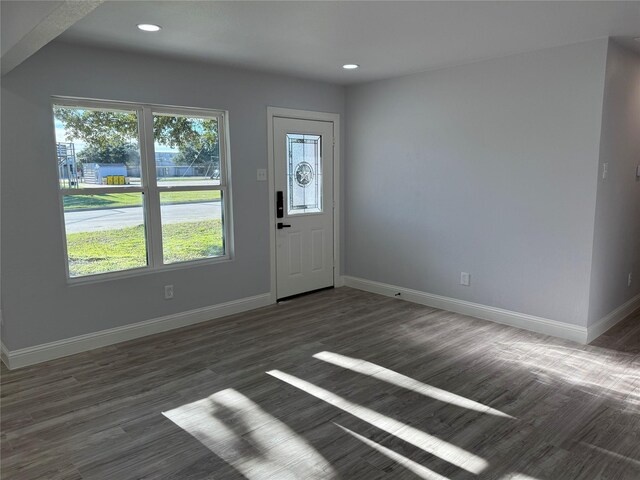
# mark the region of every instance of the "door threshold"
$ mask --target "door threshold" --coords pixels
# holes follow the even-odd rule
[[[277,303],[285,302],[296,298],[308,295],[331,289],[335,289],[334,288],[333,284],[332,286],[326,287],[305,292],[277,299],[276,302]]]

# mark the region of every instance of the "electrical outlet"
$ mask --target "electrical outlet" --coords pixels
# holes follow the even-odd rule
[[[632,274],[630,271],[628,274],[628,287],[631,287],[632,283]]]
[[[173,285],[166,285],[164,288],[164,295],[165,299],[172,299],[174,295],[174,292]]]
[[[466,272],[461,272],[460,277],[460,285],[467,286],[471,285],[470,284],[470,274]]]
[[[265,169],[257,169],[257,181],[266,181],[267,179],[267,170]]]
[[[602,164],[602,180],[606,180],[608,176],[608,162],[606,162]]]

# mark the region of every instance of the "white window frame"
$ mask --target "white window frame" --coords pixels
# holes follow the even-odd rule
[[[62,229],[66,279],[69,284],[88,283],[140,275],[169,270],[187,268],[230,261],[233,259],[231,192],[230,157],[228,137],[228,111],[209,109],[116,101],[54,96],[51,103],[52,118],[55,123],[53,108],[56,106],[78,108],[135,111],[138,117],[138,140],[140,152],[141,186],[120,185],[101,188],[60,188],[58,174],[56,173]],[[143,200],[143,213],[145,225],[145,240],[147,255],[147,266],[75,277],[70,277],[66,229],[64,213],[64,197],[70,195],[97,195],[109,193],[141,193]],[[218,136],[220,156],[220,185],[158,186],[153,129],[153,115],[173,115],[215,118],[218,123]],[[184,191],[221,191],[223,235],[225,254],[221,256],[165,264],[163,257],[160,192],[181,192]],[[56,150],[55,124],[53,148],[54,154]]]

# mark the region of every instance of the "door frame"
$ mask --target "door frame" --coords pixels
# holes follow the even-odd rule
[[[342,286],[341,266],[340,257],[341,186],[340,177],[341,167],[340,148],[340,114],[323,112],[300,110],[269,106],[267,106],[267,120],[268,172],[269,196],[269,218],[270,224],[269,229],[270,251],[270,293],[272,304],[277,301],[276,239],[275,194],[275,161],[273,136],[274,132],[273,123],[275,117],[280,118],[332,122],[334,142],[333,151],[333,206],[333,259],[334,269],[333,278],[335,287]]]

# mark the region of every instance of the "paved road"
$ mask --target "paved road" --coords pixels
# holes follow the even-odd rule
[[[141,225],[143,221],[143,207],[127,207],[113,209],[91,210],[81,210],[65,213],[66,233],[72,233],[94,231]],[[161,210],[163,223],[178,223],[216,218],[220,218],[221,202],[202,202],[197,203],[169,205],[163,206]]]

